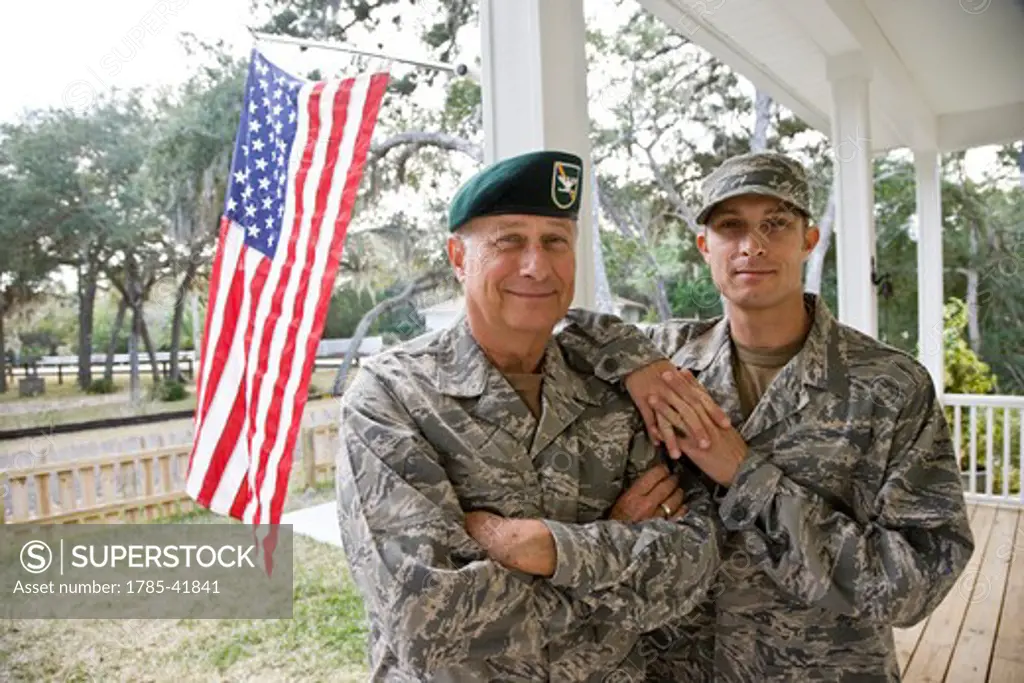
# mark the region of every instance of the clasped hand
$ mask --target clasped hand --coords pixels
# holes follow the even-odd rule
[[[722,409],[689,371],[675,367],[671,361],[665,360],[650,365],[629,375],[625,382],[627,390],[640,411],[651,439],[655,444],[664,443],[671,457],[678,460],[684,453],[716,483],[730,486],[747,454],[747,446]]]

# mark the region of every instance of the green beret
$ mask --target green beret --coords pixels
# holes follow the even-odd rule
[[[449,230],[453,232],[475,217],[514,214],[524,214],[577,219],[582,195],[583,167],[581,158],[573,154],[559,151],[537,151],[498,161],[477,173],[458,190],[449,208]]]

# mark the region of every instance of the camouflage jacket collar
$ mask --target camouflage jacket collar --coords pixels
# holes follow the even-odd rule
[[[824,302],[817,296],[805,294],[805,303],[814,316],[812,326],[801,350],[778,375],[755,410],[744,423],[733,372],[733,350],[728,319],[724,317],[708,321],[673,358],[676,365],[691,370],[726,412],[747,438],[767,429],[803,407],[809,399],[806,388],[813,387],[845,398],[848,393],[846,351],[838,326]]]
[[[845,393],[846,365],[846,349],[839,336],[836,321],[823,300],[814,294],[804,294],[806,308],[813,313],[813,322],[803,347],[793,361],[799,365],[799,374],[804,384],[838,393]],[[674,360],[678,366],[690,369],[695,372],[705,372],[714,365],[723,364],[731,368],[732,356],[731,334],[728,319],[723,316],[705,322],[703,330],[698,330],[690,342],[677,353]]]
[[[478,397],[487,392],[503,393],[507,385],[501,373],[488,358],[472,334],[467,320],[464,315],[444,331],[438,341],[440,352],[437,365],[437,387],[441,392],[451,396],[465,398]],[[546,344],[543,365],[545,396],[552,394],[567,402],[575,400],[590,405],[601,405],[605,399],[606,385],[595,378],[585,378],[570,369],[554,336]]]
[[[601,405],[609,400],[611,389],[596,377],[586,378],[570,370],[554,337],[547,344],[543,363],[542,412],[539,418],[535,417],[510,383],[490,361],[471,333],[467,319],[463,318],[443,333],[439,340],[440,352],[437,367],[437,386],[441,392],[450,396],[477,400],[466,408],[475,416],[507,432],[518,442],[527,445],[530,457],[535,458],[574,422],[588,407]]]

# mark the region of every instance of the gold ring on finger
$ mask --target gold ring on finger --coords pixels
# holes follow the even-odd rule
[[[660,506],[666,518],[671,516],[672,512],[668,505],[664,502],[660,504]]]

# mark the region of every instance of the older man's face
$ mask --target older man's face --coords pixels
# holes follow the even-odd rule
[[[568,310],[574,295],[576,226],[573,220],[529,215],[508,215],[477,218],[449,240],[448,253],[457,276],[464,287],[467,311],[475,324],[484,323],[492,332],[550,332]]]

